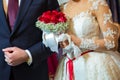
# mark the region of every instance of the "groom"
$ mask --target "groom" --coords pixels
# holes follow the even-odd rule
[[[59,7],[57,1],[58,0],[18,0],[18,7],[15,6],[17,13],[17,17],[13,16],[13,14],[11,14],[9,4],[12,6],[15,4],[16,0],[10,3],[9,2],[13,0],[0,0],[0,80],[48,80],[47,59],[48,56],[52,53],[49,48],[45,47],[43,43],[42,42],[42,31],[35,27],[35,23],[37,19],[44,11],[56,9]],[[17,8],[18,8],[18,12],[17,9]],[[15,7],[12,8],[13,9]]]

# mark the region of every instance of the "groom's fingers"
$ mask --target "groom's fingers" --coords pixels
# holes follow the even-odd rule
[[[11,53],[6,51],[6,52],[3,53],[8,57],[12,54]]]
[[[12,54],[8,52],[4,52],[5,56],[4,54],[5,58],[5,60],[7,63],[11,63],[12,61]]]
[[[2,49],[3,52],[7,52],[12,53],[15,49],[15,47],[10,47]]]

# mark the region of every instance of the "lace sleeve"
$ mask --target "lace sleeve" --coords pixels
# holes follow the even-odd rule
[[[95,15],[97,19],[101,32],[101,33],[103,37],[102,39],[81,39],[81,41],[80,48],[84,48],[96,50],[113,50],[117,48],[118,42],[118,31],[117,27],[113,24],[111,11],[110,11],[109,7],[106,2],[106,0],[89,0],[92,1],[93,5],[92,5],[91,9],[95,11]]]

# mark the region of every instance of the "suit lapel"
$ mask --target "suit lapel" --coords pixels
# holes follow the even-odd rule
[[[12,30],[11,36],[12,36],[18,27],[22,20],[26,14],[30,5],[32,1],[33,0],[21,0],[20,6],[16,20],[13,31]]]
[[[2,29],[7,31],[4,31],[10,34],[10,30],[6,19],[6,15],[4,11],[3,5],[3,1],[1,0],[0,1],[0,17],[1,21],[3,24],[3,26],[0,26],[4,28]]]

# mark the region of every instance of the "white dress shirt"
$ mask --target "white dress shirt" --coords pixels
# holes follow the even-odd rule
[[[32,63],[32,57],[30,51],[26,49],[25,51],[26,51],[27,54],[28,54],[29,57],[29,60],[27,62],[29,66]],[[4,7],[6,7],[7,8],[8,7],[8,2],[9,0],[7,0],[5,1],[6,3],[3,2],[4,3]],[[19,0],[19,6],[20,6],[20,2],[21,2],[21,0]],[[7,9],[5,11],[7,13]],[[4,1],[4,0],[3,0]],[[5,8],[4,8],[5,9]]]

